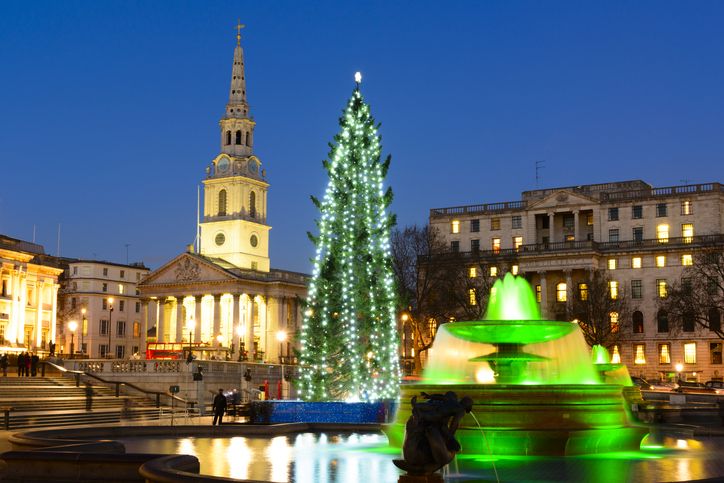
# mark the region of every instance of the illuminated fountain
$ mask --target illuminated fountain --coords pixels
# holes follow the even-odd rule
[[[400,446],[404,435],[404,424],[410,415],[410,398],[421,393],[444,393],[453,389],[459,397],[470,396],[474,401],[473,413],[480,423],[481,429],[470,415],[464,418],[457,433],[465,454],[530,455],[569,455],[599,453],[622,450],[637,450],[648,430],[632,423],[622,391],[622,383],[612,383],[601,375],[613,367],[593,366],[589,350],[577,323],[542,320],[533,293],[525,279],[509,275],[496,282],[492,291],[485,320],[444,324],[439,328],[421,383],[402,386],[401,404],[396,421],[387,431],[391,444]]]

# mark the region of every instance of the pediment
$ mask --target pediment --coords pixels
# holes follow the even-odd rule
[[[539,209],[554,208],[559,209],[562,207],[578,207],[598,203],[598,201],[585,195],[568,190],[558,190],[541,199],[529,204],[527,209]]]
[[[145,286],[205,282],[227,281],[236,280],[235,276],[204,257],[188,253],[185,253],[178,256],[163,266],[149,274],[140,285]]]

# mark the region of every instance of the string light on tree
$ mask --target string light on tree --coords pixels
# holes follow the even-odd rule
[[[316,247],[316,251],[301,332],[301,370],[300,387],[301,397],[306,400],[357,400],[372,401],[397,397],[400,377],[396,324],[396,305],[390,249],[390,229],[396,221],[386,212],[392,200],[392,191],[382,186],[390,164],[390,156],[380,162],[381,146],[378,128],[360,92],[361,72],[354,75],[356,86],[340,120],[340,131],[334,138],[328,159],[322,162],[330,177],[322,200],[311,198],[321,214],[317,221],[318,235],[308,234]]]

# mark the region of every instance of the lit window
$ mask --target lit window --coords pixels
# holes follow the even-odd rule
[[[477,305],[477,299],[475,290],[471,288],[471,289],[468,290],[469,299],[469,303],[472,307],[473,306]]]
[[[632,260],[632,268],[636,269],[640,269],[642,266],[642,258],[640,257],[633,257]]]
[[[696,364],[696,342],[684,343],[684,362],[688,364]]]
[[[619,330],[619,314],[616,312],[612,312],[609,314],[610,324],[610,325],[612,333],[617,333]]]
[[[523,245],[523,237],[521,236],[517,236],[513,238],[513,246],[516,251]]]
[[[535,288],[536,300],[539,304],[541,302],[542,296],[542,289],[541,285],[536,285]]]
[[[681,202],[681,215],[691,215],[693,212],[692,206],[692,202],[689,200],[685,200]]]
[[[473,278],[477,277],[477,268],[475,267],[470,267],[469,270],[469,278]]]
[[[500,230],[500,224],[501,226],[500,219],[500,218],[491,218],[491,230]]]
[[[501,239],[499,238],[493,238],[492,241],[492,249],[494,253],[498,253],[500,252],[501,244]]]
[[[610,297],[613,301],[617,299],[619,294],[618,289],[619,289],[618,282],[616,281],[609,281],[609,287]]]
[[[620,353],[618,345],[614,345],[613,347],[611,361],[614,364],[620,364],[621,362]]]
[[[567,287],[566,283],[562,282],[556,285],[556,301],[559,302],[566,302],[567,300]]]
[[[451,231],[454,235],[455,234],[459,233],[460,225],[460,221],[458,220],[453,220],[451,223]]]
[[[666,256],[664,255],[660,255],[655,257],[656,263],[656,267],[661,268],[665,267],[666,265]]]
[[[617,262],[616,259],[609,259],[608,262],[608,269],[611,270],[615,270],[617,266]]]
[[[686,243],[690,243],[693,241],[694,233],[694,229],[693,224],[689,223],[685,224],[682,224],[682,237],[684,237],[684,242]]]
[[[567,242],[571,242],[575,241],[575,235],[570,235],[570,234],[565,236],[565,241]]]
[[[671,364],[670,353],[670,344],[665,343],[663,344],[659,344],[659,364]]]
[[[497,267],[493,266],[491,266],[490,269],[489,274],[490,272],[490,277],[496,277],[498,273],[498,271]]]
[[[592,226],[593,224],[593,215],[592,213],[588,213],[586,216],[586,222],[587,226]]]
[[[118,287],[118,293],[120,294],[124,294],[124,286],[123,284],[119,284]]]
[[[659,224],[661,225],[657,225],[656,234],[657,232],[657,238],[660,243],[667,243],[669,238],[669,225],[667,224]]]
[[[588,287],[587,283],[579,283],[578,286],[579,296],[580,300],[585,301],[589,300],[588,299]]]
[[[667,284],[666,280],[661,279],[657,279],[656,283],[657,285],[657,293],[659,298],[666,298],[667,294]]]
[[[682,266],[692,266],[693,264],[693,259],[691,254],[683,254],[681,260]]]
[[[511,273],[514,275],[518,275],[519,270],[519,266],[517,265],[512,265],[511,269]]]
[[[437,323],[436,319],[432,318],[428,318],[428,332],[430,336],[430,337],[434,338],[436,334],[437,330]]]
[[[640,365],[646,364],[645,353],[645,345],[643,344],[635,344],[634,347],[634,352],[635,356],[634,361],[635,364]]]

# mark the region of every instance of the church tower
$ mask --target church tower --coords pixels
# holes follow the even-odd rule
[[[205,256],[222,259],[240,268],[269,272],[270,268],[269,253],[269,232],[271,228],[267,223],[267,193],[269,185],[265,179],[265,170],[261,169],[261,162],[253,153],[253,145],[255,122],[249,113],[249,106],[247,102],[243,52],[240,32],[244,25],[238,24],[237,29],[237,42],[234,52],[230,93],[224,116],[220,121],[221,152],[206,170],[206,178],[203,182],[204,188],[204,200],[203,215],[200,225],[200,253]]]

